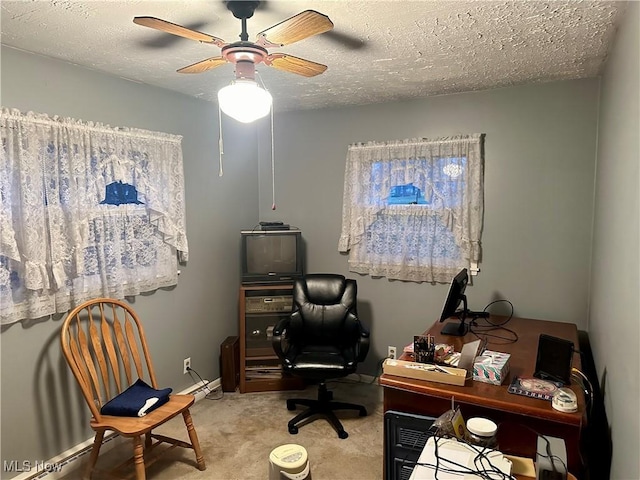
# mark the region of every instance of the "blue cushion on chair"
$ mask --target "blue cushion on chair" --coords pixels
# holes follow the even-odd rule
[[[139,417],[143,416],[167,402],[172,389],[170,388],[159,390],[153,388],[139,378],[136,382],[101,407],[101,413],[105,415]]]

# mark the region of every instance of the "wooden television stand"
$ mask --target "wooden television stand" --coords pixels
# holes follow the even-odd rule
[[[274,350],[271,343],[271,331],[281,318],[291,314],[293,284],[260,284],[258,285],[241,285],[239,295],[239,341],[240,345],[239,364],[239,389],[241,393],[297,389],[303,389],[306,385],[301,378],[288,375],[282,372],[281,363]]]

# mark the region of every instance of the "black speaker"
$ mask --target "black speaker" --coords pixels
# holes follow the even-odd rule
[[[572,341],[544,334],[541,334],[539,338],[535,370],[534,377],[561,383],[565,385],[570,384],[570,380],[574,350],[574,345]]]
[[[239,384],[239,338],[236,336],[229,336],[221,345],[221,377],[222,390],[225,392],[234,392]]]
[[[536,480],[567,480],[567,460],[565,443],[563,439],[549,436],[538,436],[537,443],[537,450],[535,466],[536,466]]]

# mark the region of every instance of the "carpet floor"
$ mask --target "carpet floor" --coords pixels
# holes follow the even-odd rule
[[[147,480],[264,480],[269,478],[269,453],[282,444],[295,444],[303,446],[307,450],[312,480],[377,480],[383,478],[383,419],[382,388],[375,382],[357,382],[346,379],[341,381],[328,382],[328,388],[334,392],[334,400],[364,405],[368,413],[367,417],[359,417],[358,412],[346,410],[336,412],[349,436],[341,440],[330,424],[322,418],[303,424],[295,436],[288,433],[287,422],[303,409],[287,411],[286,398],[317,398],[317,386],[312,386],[300,391],[250,393],[246,394],[214,392],[194,405],[191,410],[193,420],[208,468],[204,471],[197,470],[193,451],[179,448],[168,452],[147,469]],[[118,445],[99,457],[97,468],[108,468],[121,462],[131,454],[130,441]],[[188,441],[188,437],[181,416],[165,424],[155,432]],[[64,476],[64,480],[79,478],[77,470]],[[97,473],[92,478],[100,480],[105,477]]]

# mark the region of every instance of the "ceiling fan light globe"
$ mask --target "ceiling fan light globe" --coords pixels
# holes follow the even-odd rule
[[[243,123],[250,123],[258,119],[265,117],[271,111],[272,101],[272,97],[270,93],[259,86],[255,81],[249,80],[237,80],[231,84],[220,89],[218,93],[218,100],[220,109],[227,115]]]

